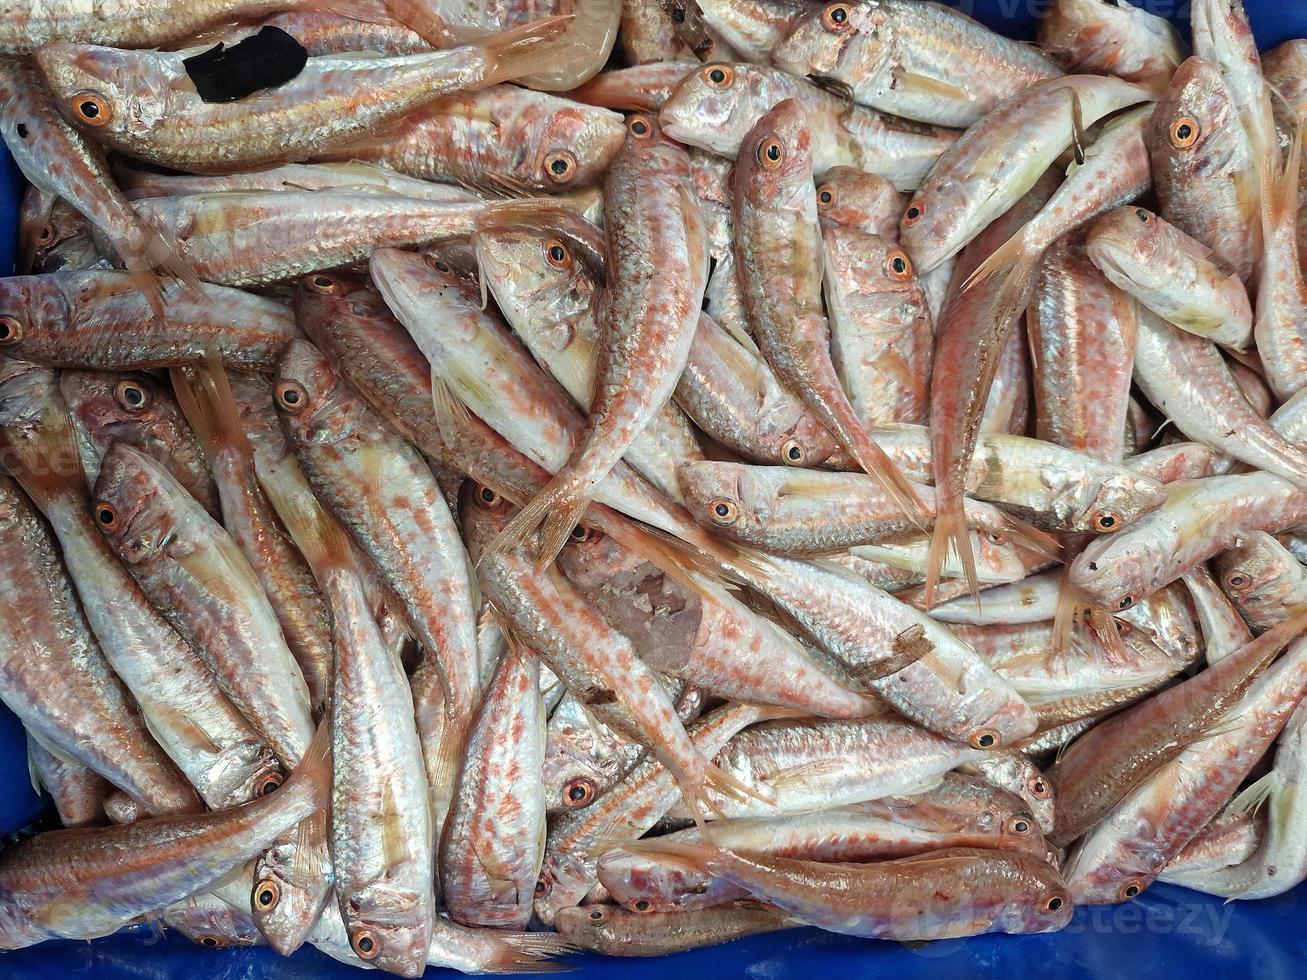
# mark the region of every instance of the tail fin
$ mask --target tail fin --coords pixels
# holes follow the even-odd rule
[[[851,445],[847,447],[862,469],[882,486],[909,519],[922,531],[926,531],[929,520],[928,511],[913,485],[906,477],[892,459],[860,424],[854,424],[850,430]]]
[[[578,952],[579,948],[575,943],[555,933],[496,932],[488,929],[477,930],[482,939],[492,942],[495,949],[494,955],[488,960],[477,963],[478,972],[494,974],[527,974],[561,972],[572,970],[568,965],[551,962],[553,958]]]
[[[307,792],[320,811],[326,809],[330,804],[332,781],[332,727],[328,716],[319,725],[306,751],[285,785],[279,792],[264,798],[271,800],[300,788]]]
[[[549,42],[561,36],[574,17],[570,13],[541,19],[501,33],[480,42],[487,65],[485,78],[486,84],[493,84],[555,68],[559,52]]]
[[[1083,601],[1070,583],[1069,564],[1062,569],[1055,612],[1050,650],[1050,655],[1055,658],[1070,651],[1074,633],[1082,617]]]
[[[276,481],[267,481],[264,489],[274,509],[304,557],[320,584],[333,569],[354,568],[351,542],[334,516],[329,513],[315,497],[302,495],[292,496]]]
[[[169,371],[174,391],[183,412],[210,460],[225,451],[243,458],[252,458],[252,450],[240,419],[239,410],[224,367],[219,357],[211,356],[206,367],[174,367]]]
[[[147,299],[156,315],[162,318],[166,316],[162,286],[160,276],[165,275],[182,281],[190,288],[198,292],[203,290],[203,283],[188,262],[164,238],[155,228],[143,226],[143,241],[139,249],[130,249],[125,246],[118,246],[119,255],[135,283]]]
[[[1063,560],[1064,550],[1062,542],[1054,535],[1037,528],[1027,522],[1004,511],[1002,517],[1003,533],[1016,544],[1046,559],[1059,562]]]
[[[1262,176],[1263,188],[1261,217],[1265,241],[1270,242],[1277,231],[1287,223],[1289,229],[1294,228],[1298,207],[1299,178],[1302,162],[1303,136],[1303,125],[1299,124],[1294,134],[1282,171],[1278,171],[1277,162],[1270,154],[1262,163]],[[1287,232],[1284,240],[1296,243],[1296,235]]]
[[[953,551],[961,564],[968,589],[979,610],[981,599],[975,557],[972,551],[962,496],[940,491],[937,495],[937,509],[931,543],[927,558],[926,580],[924,590],[925,609],[931,608],[936,587],[940,581],[949,550]]]
[[[564,471],[535,496],[491,542],[486,550],[490,554],[498,554],[521,547],[534,532],[543,525],[536,557],[536,570],[541,570],[551,564],[563,548],[589,502],[570,487],[571,481]]]
[[[1019,232],[986,258],[961,286],[964,291],[978,287],[991,279],[997,280],[993,287],[993,295],[988,312],[994,324],[1008,324],[1015,323],[1029,301],[1043,252],[1030,247],[1023,233]]]

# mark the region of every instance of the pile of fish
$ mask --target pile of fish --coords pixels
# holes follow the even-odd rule
[[[0,697],[27,727],[31,775],[58,811],[0,851],[0,948],[103,936],[131,923],[162,922],[206,946],[310,944],[340,960],[416,977],[431,963],[471,972],[539,972],[577,948],[644,957],[802,925],[897,942],[1062,929],[1078,906],[1129,901],[1159,879],[1235,899],[1278,895],[1307,871],[1307,299],[1307,169],[1301,164],[1307,40],[1259,56],[1240,2],[1196,0],[1190,37],[1128,3],[1055,0],[1035,46],[1001,37],[949,8],[920,0],[600,0],[466,5],[428,0],[16,0],[0,10],[0,132],[26,179],[19,274],[0,284]]]

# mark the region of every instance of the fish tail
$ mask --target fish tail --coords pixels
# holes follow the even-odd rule
[[[494,955],[487,961],[477,963],[478,972],[497,974],[523,974],[561,972],[571,970],[569,965],[552,962],[554,958],[579,952],[579,947],[573,942],[555,933],[500,933],[487,929],[478,930],[483,938],[492,942]]]
[[[296,766],[286,784],[277,792],[283,795],[296,789],[304,788],[321,813],[330,805],[332,781],[332,726],[328,715],[319,725],[298,766]]]
[[[1276,156],[1269,154],[1262,162],[1262,178],[1264,191],[1262,197],[1262,221],[1265,240],[1270,241],[1278,228],[1285,226],[1286,221],[1292,228],[1298,211],[1298,192],[1302,155],[1303,129],[1301,125],[1296,128],[1282,171],[1278,169]],[[1288,235],[1288,239],[1296,241],[1296,236]]]
[[[964,505],[962,496],[942,491],[937,494],[937,512],[927,559],[926,580],[924,590],[925,607],[929,609],[933,603],[934,590],[941,579],[950,548],[957,557],[961,565],[968,589],[979,609],[980,603],[979,580],[967,525]]]
[[[292,495],[276,481],[269,480],[263,488],[271,504],[320,583],[335,569],[355,569],[352,546],[343,528],[315,497],[308,495]]]
[[[774,802],[721,768],[714,763],[709,763],[707,771],[706,782],[709,788],[720,794],[742,803],[755,803],[770,804]]]
[[[486,62],[486,84],[493,84],[528,75],[554,67],[559,56],[555,46],[547,43],[562,35],[574,17],[570,13],[540,19],[495,35],[480,42]]]
[[[224,367],[218,357],[212,355],[206,367],[174,367],[169,370],[174,392],[185,416],[210,458],[224,451],[237,454],[242,458],[252,457],[252,450],[240,419],[239,410]]]
[[[721,854],[720,848],[710,842],[671,841],[664,837],[622,842],[620,846],[623,850],[634,854],[675,858],[689,864],[699,871],[711,873]]]
[[[991,279],[996,280],[988,314],[995,324],[1011,325],[1015,323],[1029,301],[1043,251],[1030,246],[1022,234],[1014,236],[988,256],[963,284],[963,290],[971,289]]]
[[[161,274],[180,280],[193,290],[202,291],[204,287],[203,283],[189,261],[181,252],[175,243],[170,243],[157,229],[145,226],[143,246],[138,261],[146,264],[157,275]],[[125,258],[128,268],[131,269],[130,261]]]
[[[1071,585],[1068,565],[1062,570],[1055,610],[1050,652],[1051,656],[1056,657],[1070,651],[1072,638],[1082,613],[1083,601]]]
[[[512,521],[492,540],[487,549],[487,554],[501,554],[523,546],[534,532],[543,525],[537,556],[537,568],[542,569],[553,562],[577,524],[589,501],[571,487],[571,479],[564,475],[556,477],[519,511]]]
[[[894,461],[859,423],[850,427],[851,445],[848,447],[862,469],[880,484],[906,516],[923,532],[928,529],[930,515],[916,488],[906,477]]]

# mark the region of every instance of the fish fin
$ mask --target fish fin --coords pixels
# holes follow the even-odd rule
[[[862,469],[882,486],[912,523],[923,532],[928,529],[929,517],[927,510],[915,488],[894,461],[855,418],[849,429],[851,445],[847,447]]]
[[[937,509],[927,561],[926,579],[924,591],[924,603],[928,610],[933,604],[934,591],[942,577],[949,550],[953,550],[961,565],[968,589],[979,610],[981,601],[977,569],[968,530],[962,496],[952,497],[937,492]]]
[[[706,600],[714,602],[719,600],[719,590],[727,587],[719,565],[703,557],[690,546],[674,537],[611,512],[604,515],[603,530],[619,543],[652,564],[679,584]]]
[[[559,55],[556,46],[547,43],[561,36],[573,19],[573,14],[563,14],[537,20],[495,35],[479,42],[487,65],[485,77],[485,85],[507,81],[554,67]]]
[[[1231,801],[1225,809],[1225,815],[1235,815],[1250,811],[1255,813],[1268,798],[1278,790],[1283,788],[1284,779],[1273,769],[1239,792]]]
[[[1073,636],[1082,616],[1083,602],[1070,583],[1068,564],[1062,571],[1056,603],[1049,651],[1050,657],[1055,659],[1071,651]]]
[[[175,394],[183,412],[211,461],[224,450],[233,452],[243,459],[252,459],[252,450],[241,421],[238,407],[222,362],[216,354],[211,354],[205,367],[173,367],[169,371]]]
[[[293,872],[296,881],[308,881],[321,876],[327,852],[327,811],[322,808],[298,824],[295,831],[296,852],[292,863]]]
[[[477,962],[477,972],[492,974],[526,974],[563,972],[573,969],[570,965],[552,962],[552,958],[580,952],[580,947],[572,941],[555,933],[501,932],[491,929],[476,929],[477,942],[486,944],[487,948]],[[440,937],[438,932],[434,940],[439,943]]]
[[[894,90],[915,92],[923,95],[940,96],[950,99],[971,102],[975,101],[973,94],[965,88],[925,75],[908,71],[899,66],[891,70]]]
[[[1262,179],[1264,190],[1262,197],[1262,221],[1265,239],[1270,239],[1275,228],[1287,220],[1292,222],[1298,211],[1299,178],[1302,164],[1303,136],[1303,124],[1299,123],[1295,131],[1282,171],[1277,171],[1277,160],[1269,154],[1262,164]]]
[[[332,726],[328,715],[319,725],[299,764],[295,767],[286,783],[277,793],[284,794],[295,785],[308,784],[313,801],[319,806],[319,812],[324,812],[330,804],[332,781]]]
[[[797,764],[793,766],[779,770],[772,774],[765,777],[764,781],[771,787],[777,787],[796,782],[800,782],[814,776],[827,774],[839,771],[845,763],[841,760],[826,758]]]
[[[589,501],[573,493],[565,480],[556,476],[547,486],[540,491],[488,545],[486,554],[500,554],[523,546],[542,524],[545,528],[536,553],[536,566],[538,571],[550,565],[562,549]]]
[[[0,443],[3,447],[3,466],[43,512],[55,497],[66,495],[80,496],[85,493],[86,479],[78,449],[70,413],[60,398],[56,398],[34,426],[19,433],[0,437]]]
[[[1083,166],[1086,158],[1084,145],[1085,131],[1082,106],[1078,92],[1074,89],[1068,89],[1071,102],[1072,144],[1076,165]]]
[[[437,423],[437,428],[457,432],[466,429],[472,417],[471,411],[457,396],[449,385],[433,368],[431,378],[433,408]]]
[[[37,746],[34,736],[29,733],[26,740],[26,757],[30,784],[35,793],[39,795],[44,791],[44,786],[39,773],[39,768],[34,750]]]
[[[711,762],[708,767],[707,782],[708,786],[716,792],[742,803],[754,802],[769,805],[775,802],[754,788],[749,786]]]
[[[1098,639],[1106,648],[1108,655],[1108,662],[1121,666],[1127,666],[1134,662],[1135,657],[1124,644],[1116,620],[1109,611],[1101,607],[1088,607],[1087,617]]]
[[[1060,562],[1064,555],[1063,545],[1054,535],[1037,528],[1025,521],[1006,512],[1001,512],[1002,532],[1017,545],[1047,559]]]
[[[722,849],[710,841],[694,842],[679,840],[673,841],[664,836],[655,838],[619,842],[624,851],[639,855],[664,856],[678,859],[698,870],[711,873],[713,866],[722,854]]]
[[[724,321],[714,319],[713,323],[720,327],[725,334],[760,360],[763,356],[754,338],[744,330],[742,326],[730,320]]]
[[[120,254],[126,267],[134,276],[147,271],[155,275],[165,275],[181,281],[189,288],[197,292],[203,292],[203,283],[181,250],[175,243],[171,243],[156,229],[147,225],[144,229],[145,240],[143,252],[138,255]],[[155,309],[160,316],[165,315],[161,309]]]

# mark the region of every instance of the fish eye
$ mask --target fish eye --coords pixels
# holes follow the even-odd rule
[[[253,892],[253,903],[255,908],[262,911],[269,911],[276,907],[280,899],[280,886],[274,879],[264,879],[257,884]]]
[[[1228,587],[1235,589],[1241,589],[1248,584],[1248,578],[1242,573],[1236,572],[1229,575],[1226,580]]]
[[[545,166],[550,179],[557,183],[565,183],[571,180],[575,174],[577,163],[575,156],[567,151],[556,151],[545,157]]]
[[[87,125],[97,127],[103,126],[109,123],[113,116],[112,108],[108,101],[94,92],[84,91],[73,96],[71,103],[74,115],[77,120]]]
[[[596,921],[600,921],[606,918],[605,912],[596,908],[589,913],[589,919]]]
[[[888,254],[887,261],[887,269],[890,278],[895,281],[902,282],[910,280],[913,276],[913,266],[907,254],[900,249],[895,249]]]
[[[135,380],[123,380],[116,385],[114,393],[115,401],[124,409],[128,411],[141,411],[150,406],[153,399],[152,392],[146,384]]]
[[[822,23],[828,30],[837,32],[848,29],[850,25],[850,7],[843,3],[834,3],[827,6],[822,12]]]
[[[905,212],[902,224],[905,227],[912,227],[919,223],[924,216],[925,212],[924,205],[919,201],[911,201]]]
[[[641,114],[631,115],[628,121],[628,131],[634,136],[639,139],[644,139],[651,138],[654,132],[654,128],[652,123],[648,117]]]
[[[710,501],[708,505],[708,513],[711,520],[716,525],[725,527],[734,524],[738,519],[739,515],[738,508],[734,501],[724,497],[719,497]]]
[[[546,257],[549,265],[559,269],[569,268],[572,264],[571,251],[558,239],[550,239],[546,246]]]
[[[259,783],[257,794],[260,798],[267,796],[274,792],[283,785],[283,778],[280,773],[274,772],[270,772]]]
[[[307,393],[301,384],[291,381],[284,381],[277,385],[275,391],[275,397],[278,404],[288,413],[293,415],[301,413],[307,406],[308,400]]]
[[[710,86],[723,89],[729,87],[733,82],[735,76],[732,68],[724,65],[714,65],[704,69],[703,76]]]
[[[1132,607],[1134,600],[1129,594],[1122,596],[1118,603],[1118,608],[1123,610]]]
[[[1106,533],[1115,531],[1122,525],[1122,519],[1120,515],[1114,512],[1108,511],[1100,511],[1095,514],[1092,519],[1092,524],[1095,530]]]
[[[46,224],[38,231],[38,240],[43,243],[48,242],[55,237],[55,230],[51,224]]]
[[[116,507],[107,502],[100,502],[95,505],[95,516],[97,524],[105,531],[116,531],[120,525],[120,517]]]
[[[983,749],[989,749],[995,747],[998,743],[998,735],[993,729],[981,729],[971,735],[968,741],[974,748]]]
[[[573,542],[580,543],[586,543],[592,540],[595,535],[593,529],[587,526],[579,524],[575,526],[570,534],[570,538]]]
[[[1045,911],[1052,912],[1056,912],[1062,909],[1067,903],[1067,896],[1059,890],[1053,892],[1044,899],[1042,903],[1042,907]]]
[[[834,206],[837,199],[837,192],[830,184],[820,186],[817,190],[817,201],[819,210],[826,210]]]
[[[381,942],[376,933],[369,929],[359,928],[350,933],[350,943],[353,950],[362,960],[369,961],[376,959],[381,954]]]
[[[314,292],[321,294],[328,295],[337,291],[339,287],[338,280],[328,275],[319,273],[307,277],[306,282],[309,288]]]
[[[1135,216],[1143,223],[1147,224],[1152,219],[1152,214],[1147,210],[1143,208],[1135,208]]]
[[[757,160],[766,170],[778,170],[784,160],[785,154],[783,145],[776,137],[772,136],[763,139],[759,144],[756,153]]]
[[[9,346],[20,342],[23,337],[23,325],[18,319],[5,315],[0,315],[0,346]]]
[[[204,947],[214,949],[221,948],[224,944],[221,938],[213,935],[205,935],[197,938],[196,942]]]
[[[1007,539],[1001,535],[996,534],[992,532],[986,532],[985,537],[989,542],[998,546],[1003,546],[1007,544]]]
[[[1024,835],[1029,833],[1031,829],[1031,824],[1028,818],[1019,815],[1012,818],[1008,825],[1009,832],[1015,835]]]
[[[476,502],[484,509],[491,510],[495,509],[503,503],[503,498],[498,493],[488,486],[480,485],[477,489],[475,495]]]
[[[545,872],[539,878],[534,886],[533,893],[536,898],[542,898],[548,896],[552,890],[553,878],[549,872]]]
[[[1195,119],[1186,116],[1176,119],[1172,124],[1169,131],[1171,144],[1178,148],[1186,149],[1194,145],[1201,133],[1201,127]]]
[[[787,464],[794,465],[800,465],[805,461],[806,453],[802,444],[797,439],[790,439],[785,442],[781,448],[782,458]]]
[[[1143,885],[1138,879],[1131,879],[1124,883],[1118,891],[1118,897],[1123,901],[1132,899],[1139,895],[1143,889]]]
[[[646,912],[651,910],[652,906],[651,902],[646,899],[639,899],[631,903],[631,907],[634,911],[641,912]]]
[[[1032,795],[1039,799],[1046,799],[1051,795],[1049,785],[1046,779],[1042,776],[1034,776],[1029,785],[1029,789]]]
[[[595,798],[597,794],[597,787],[594,781],[586,777],[575,777],[564,785],[562,793],[562,800],[565,807],[569,809],[578,809],[589,805]]]

